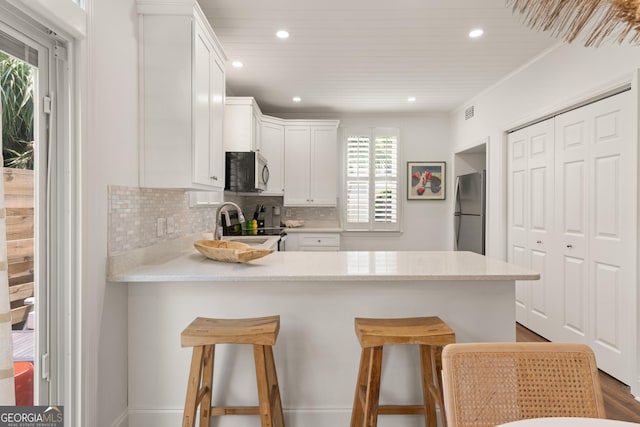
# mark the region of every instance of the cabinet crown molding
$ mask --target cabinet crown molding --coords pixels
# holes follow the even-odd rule
[[[206,27],[212,39],[215,48],[218,54],[225,63],[228,59],[223,47],[213,29],[210,25],[209,21],[196,0],[175,0],[171,1],[139,0],[136,2],[138,15],[162,15],[183,16],[188,17],[197,16]]]

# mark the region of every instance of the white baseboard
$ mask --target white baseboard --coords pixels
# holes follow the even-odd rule
[[[351,408],[346,409],[303,409],[285,410],[285,423],[287,427],[326,427],[349,426],[351,416]],[[182,418],[182,410],[130,410],[128,416],[129,427],[174,427],[181,424]],[[407,416],[379,416],[378,427],[424,427],[424,416],[409,415]],[[259,418],[255,416],[224,416],[217,419],[216,427],[255,427],[260,425]]]

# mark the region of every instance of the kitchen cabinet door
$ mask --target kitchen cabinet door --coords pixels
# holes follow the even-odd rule
[[[309,126],[285,126],[285,183],[284,206],[304,206],[310,204],[310,172],[309,172],[311,157],[311,130]]]
[[[266,189],[261,195],[273,195],[282,196],[284,193],[284,143],[285,139],[284,130],[284,125],[276,123],[264,116],[261,125],[261,138],[262,144],[261,153],[267,160],[270,176]]]
[[[310,203],[314,205],[331,206],[335,206],[337,202],[337,131],[335,127],[325,126],[311,126],[311,146],[312,154],[310,165]]]
[[[223,105],[222,101],[224,97],[224,67],[218,59],[206,31],[199,22],[195,22],[194,76],[194,113],[193,179],[194,183],[218,188],[222,190],[224,186],[224,166],[222,148]]]
[[[340,233],[316,231],[312,233],[307,233],[289,232],[287,236],[286,251],[339,251],[341,246],[340,240],[341,236]]]
[[[155,188],[178,188],[196,190],[222,191],[224,187],[224,162],[222,148],[222,133],[224,97],[224,62],[226,58],[212,30],[197,4],[173,8],[160,4],[139,4],[141,70],[140,74],[141,106],[140,186]]]
[[[223,141],[224,151],[235,151],[240,152],[261,151],[261,118],[262,114],[253,97],[228,97],[225,101],[224,134]]]
[[[309,125],[286,125],[285,130],[285,183],[284,206],[337,206],[337,122],[335,124]]]

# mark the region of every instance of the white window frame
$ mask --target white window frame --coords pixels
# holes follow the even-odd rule
[[[343,169],[342,173],[343,215],[343,225],[344,231],[351,232],[392,232],[397,233],[402,231],[402,224],[403,188],[402,181],[404,177],[401,165],[402,154],[401,151],[401,137],[399,128],[384,127],[364,128],[354,128],[343,128]],[[352,223],[348,222],[347,204],[348,182],[347,170],[348,164],[348,138],[355,135],[368,137],[371,145],[370,153],[374,153],[376,138],[385,137],[395,137],[397,141],[397,219],[396,223],[376,223],[374,218],[375,190],[375,183],[374,166],[375,156],[371,156],[369,163],[369,221],[365,223]]]

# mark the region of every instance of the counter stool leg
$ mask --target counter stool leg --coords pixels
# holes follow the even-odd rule
[[[421,365],[422,382],[425,418],[425,427],[437,427],[437,419],[435,407],[435,396],[432,394],[435,392],[433,384],[434,380],[434,371],[431,350],[431,346],[425,345],[420,345]]]
[[[362,427],[363,423],[363,404],[364,398],[361,396],[362,390],[366,390],[368,374],[368,369],[370,357],[370,348],[362,348],[361,355],[356,383],[354,401],[352,411],[351,422],[350,427]]]
[[[199,393],[202,369],[202,358],[204,347],[202,346],[196,346],[193,349],[186,396],[185,407],[183,414],[183,418],[182,427],[193,427],[195,424],[196,409],[198,404],[197,399]]]
[[[382,356],[383,346],[371,348],[371,355],[369,363],[366,398],[365,400],[364,415],[365,427],[376,427],[377,425],[379,398],[382,361]]]
[[[265,350],[265,355],[267,371],[268,389],[270,390],[271,396],[270,404],[272,405],[273,423],[275,427],[285,427],[284,417],[283,413],[281,397],[279,389],[279,386],[273,353],[273,348],[269,345]]]
[[[258,393],[259,409],[262,427],[273,427],[273,419],[271,405],[269,395],[269,391],[267,375],[267,371],[265,353],[265,346],[261,345],[253,345]]]
[[[203,362],[202,381],[201,387],[203,391],[200,403],[200,426],[209,426],[210,419],[211,415],[212,397],[213,371],[214,365],[215,345],[209,345],[204,348]]]

